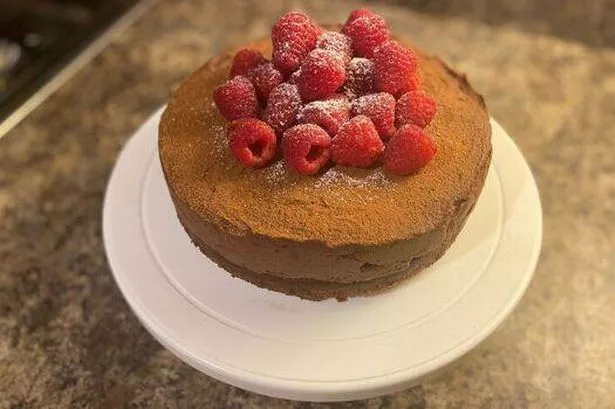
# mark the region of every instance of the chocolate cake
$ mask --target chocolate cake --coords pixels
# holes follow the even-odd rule
[[[340,299],[382,291],[419,272],[439,259],[454,241],[472,210],[483,187],[491,157],[491,131],[488,114],[483,99],[470,85],[465,76],[456,72],[442,61],[419,50],[415,50],[423,89],[437,101],[437,114],[425,130],[435,141],[438,155],[418,172],[406,176],[392,175],[379,166],[364,169],[329,164],[316,175],[306,176],[292,171],[278,155],[269,166],[257,169],[245,167],[235,159],[228,146],[227,122],[218,111],[212,97],[215,88],[227,80],[234,54],[219,55],[187,78],[173,95],[162,117],[159,128],[159,154],[167,185],[180,222],[193,243],[208,257],[234,276],[264,288],[312,300],[320,300],[333,297]],[[270,57],[272,49],[268,38],[246,45]],[[411,47],[406,40],[396,39],[405,46]]]

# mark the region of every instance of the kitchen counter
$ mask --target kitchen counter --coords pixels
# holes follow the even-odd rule
[[[525,155],[537,179],[544,211],[544,243],[535,278],[520,305],[495,333],[446,372],[410,390],[370,400],[335,404],[308,404],[269,398],[225,385],[190,368],[160,346],[137,321],[114,284],[105,257],[101,236],[102,202],[106,183],[121,147],[140,124],[165,101],[182,78],[217,52],[240,44],[244,38],[265,35],[275,17],[287,9],[303,7],[324,22],[342,21],[355,4],[321,1],[250,1],[240,10],[238,1],[199,1],[163,0],[130,29],[117,35],[112,44],[0,142],[0,408],[340,408],[615,408],[615,89],[615,50],[600,40],[601,30],[592,32],[592,41],[574,37],[574,31],[587,32],[572,23],[564,39],[516,22],[504,25],[505,17],[481,19],[464,12],[445,17],[436,10],[423,15],[390,2],[374,7],[387,18],[393,31],[409,36],[416,44],[438,54],[469,75],[474,86],[483,93],[494,117],[509,131]],[[571,11],[551,1],[554,7],[545,14]]]

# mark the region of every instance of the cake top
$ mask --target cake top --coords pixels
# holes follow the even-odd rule
[[[227,134],[229,123],[220,113],[213,99],[214,90],[229,79],[229,71],[242,69],[233,53],[218,55],[186,79],[174,93],[162,117],[159,129],[159,152],[164,175],[174,200],[181,201],[202,218],[231,234],[240,235],[250,234],[274,239],[324,243],[331,247],[386,244],[418,236],[444,225],[464,201],[473,198],[482,182],[491,156],[491,132],[488,113],[481,96],[474,91],[464,75],[458,74],[439,59],[414,48],[422,90],[438,102],[437,113],[424,129],[438,148],[437,154],[426,166],[408,176],[395,174],[378,165],[365,168],[335,164],[331,160],[313,176],[306,176],[295,171],[281,158],[278,147],[273,161],[261,168],[251,168],[244,166],[230,150],[231,141]],[[302,104],[299,116],[315,115],[312,111],[324,108],[334,111],[345,104],[343,97],[335,96]],[[272,57],[272,41],[268,38],[245,44],[246,53],[261,61]],[[372,60],[356,56],[347,64],[352,78],[358,78],[369,69]],[[375,104],[372,96],[356,103],[360,106]],[[336,93],[357,92],[353,84]],[[402,38],[394,37],[405,49],[411,45]],[[310,132],[314,129],[309,123],[299,129]],[[352,126],[363,127],[365,121],[360,119]],[[279,92],[286,95],[289,84],[285,85]],[[268,131],[256,128],[258,132],[269,135]],[[264,65],[262,70],[269,71],[271,67]],[[256,117],[241,120],[261,120]]]
[[[213,97],[219,111],[228,122],[227,129],[231,152],[240,163],[249,168],[262,168],[270,165],[279,157],[292,172],[305,175],[319,175],[331,164],[360,168],[383,167],[389,174],[408,175],[417,172],[433,159],[437,150],[434,141],[424,129],[436,114],[436,102],[421,89],[417,57],[414,51],[391,38],[387,25],[382,17],[365,8],[352,11],[340,32],[323,28],[304,13],[290,12],[280,17],[273,26],[271,35],[272,57],[270,62],[258,49],[244,48],[235,53],[229,72],[229,79],[214,89]]]

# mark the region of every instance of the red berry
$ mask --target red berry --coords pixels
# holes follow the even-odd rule
[[[374,78],[374,64],[371,60],[364,58],[352,58],[348,64],[346,70],[346,82],[344,86],[344,91],[349,98],[355,98],[375,91]]]
[[[346,65],[352,57],[352,40],[347,36],[341,33],[332,31],[326,31],[317,40],[316,48],[321,49],[329,50],[336,53]]]
[[[316,125],[312,124],[301,124],[288,129],[283,136],[283,154],[287,165],[298,173],[308,175],[316,174],[328,161],[330,156],[330,152],[331,138],[323,129]]]
[[[220,112],[226,119],[230,121],[241,118],[248,117],[258,117],[258,104],[255,89],[250,80],[243,76],[236,76],[216,88],[213,95],[214,100]]]
[[[374,54],[375,72],[375,82],[376,86],[379,91],[387,92],[395,96],[399,96],[414,86],[412,82],[416,72],[418,62],[416,56],[413,51],[402,46],[395,41],[391,40],[383,44],[377,48]]]
[[[351,166],[365,168],[370,166],[376,162],[383,152],[384,145],[378,134],[374,125],[368,117],[361,115],[353,118],[342,125],[338,131],[332,142],[331,149],[331,154],[334,162],[340,165]]]
[[[430,162],[436,154],[437,149],[433,141],[422,128],[409,124],[401,127],[397,131],[389,141],[383,157],[383,166],[385,170],[393,174],[402,175],[407,175],[418,171]]]
[[[392,136],[395,131],[395,98],[391,95],[387,93],[376,93],[363,96],[353,100],[352,109],[353,115],[364,115],[371,119],[378,133],[383,140],[387,140]]]
[[[371,58],[376,48],[389,39],[389,33],[387,25],[383,18],[375,14],[365,14],[349,22],[343,29],[343,33],[347,35],[351,38],[355,55],[361,57]]]
[[[232,64],[230,72],[230,76],[231,78],[238,75],[246,76],[251,69],[257,66],[266,62],[266,60],[261,53],[255,50],[247,49],[242,49],[235,54]]]
[[[249,71],[248,77],[252,82],[255,87],[259,100],[266,102],[271,91],[283,81],[283,75],[274,67],[272,63],[268,62],[267,63],[261,64]]]
[[[276,154],[277,140],[274,130],[264,122],[255,118],[244,118],[233,121],[229,124],[228,134],[230,141],[230,147],[233,154],[242,164],[248,167],[257,168],[263,167],[269,164]]]
[[[299,76],[302,70],[298,69],[288,78],[287,83],[296,85],[298,81]]]
[[[283,133],[288,128],[293,125],[296,115],[301,105],[301,99],[296,85],[282,83],[272,90],[269,96],[263,118],[269,125],[279,133]]]
[[[322,32],[322,28],[320,27],[304,13],[298,12],[289,12],[278,19],[272,30],[272,39],[273,47],[272,60],[276,67],[284,74],[288,75],[298,68],[302,61],[315,46],[318,38]]]
[[[297,122],[302,123],[310,123],[318,125],[324,129],[329,135],[334,136],[337,132],[340,125],[349,119],[350,111],[350,104],[347,98],[341,94],[334,94],[326,99],[311,102],[301,108],[297,115]]]
[[[422,128],[425,128],[431,121],[435,115],[436,111],[436,102],[422,91],[412,91],[402,95],[397,102],[396,109],[396,124],[399,126],[407,124],[413,124]]]
[[[344,26],[345,27],[350,23],[355,20],[361,17],[370,16],[374,15],[374,14],[370,9],[366,8],[359,8],[361,9],[356,9],[354,10],[350,13]]]
[[[421,86],[421,81],[417,71],[414,75],[409,78],[408,79],[407,84],[402,92],[402,94],[406,92],[415,91],[420,90]]]
[[[316,49],[311,52],[302,63],[297,83],[302,98],[306,101],[310,101],[324,98],[335,92],[345,82],[345,68],[342,60],[334,53],[330,51],[321,49]]]

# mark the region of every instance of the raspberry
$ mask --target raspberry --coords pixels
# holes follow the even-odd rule
[[[383,166],[385,170],[393,174],[402,175],[408,175],[419,170],[432,160],[436,153],[437,149],[432,139],[426,134],[424,130],[414,125],[408,124],[399,128],[389,141],[383,157]]]
[[[329,50],[336,53],[346,65],[352,57],[352,40],[347,36],[341,33],[332,31],[326,31],[317,40],[316,48],[321,49]]]
[[[283,75],[274,67],[272,63],[268,62],[267,63],[261,64],[251,69],[248,74],[248,78],[251,80],[255,87],[257,95],[260,101],[266,102],[271,91],[283,81]]]
[[[297,87],[291,84],[283,83],[272,90],[269,96],[263,118],[265,121],[279,133],[283,133],[288,128],[293,125],[296,115],[301,105],[301,99]]]
[[[251,69],[261,64],[266,62],[266,60],[260,52],[254,50],[248,49],[241,49],[234,56],[230,72],[230,76],[231,78],[238,75],[246,76]]]
[[[289,12],[278,19],[272,30],[273,53],[272,58],[274,64],[283,74],[288,75],[298,68],[302,61],[315,46],[318,38],[322,32],[322,28],[320,27],[306,15],[300,12]]]
[[[344,91],[350,99],[363,95],[371,93],[375,91],[374,78],[374,64],[371,60],[364,58],[352,58],[348,64],[346,70],[346,82],[344,86]]]
[[[243,118],[231,122],[228,129],[228,134],[230,141],[230,148],[234,156],[244,165],[248,167],[257,168],[263,167],[269,164],[275,155],[277,144],[277,139],[274,130],[264,122],[258,119],[252,118]]]
[[[416,56],[413,51],[402,46],[395,41],[391,40],[383,44],[377,48],[374,54],[375,72],[375,82],[376,86],[379,91],[387,92],[397,97],[413,87],[412,82],[416,72],[418,62]]]
[[[258,104],[255,89],[250,80],[243,76],[236,76],[216,88],[213,95],[214,100],[221,114],[229,121],[245,117],[257,117],[258,113]]]
[[[298,79],[301,73],[301,71],[302,70],[298,69],[288,78],[287,83],[296,85],[298,81]]]
[[[402,92],[402,94],[406,92],[415,91],[420,90],[421,86],[421,81],[417,71],[414,75],[409,78],[408,79],[407,84]]]
[[[317,49],[311,52],[302,63],[297,83],[302,98],[306,101],[310,101],[323,98],[335,92],[345,81],[345,69],[342,59],[329,50]]]
[[[361,17],[370,16],[374,15],[374,14],[370,9],[366,8],[362,8],[360,9],[356,9],[354,10],[350,13],[344,26],[345,27],[353,21]]]
[[[383,140],[387,140],[392,136],[395,131],[395,100],[393,96],[387,93],[376,93],[363,96],[354,100],[353,99],[352,110],[353,115],[364,115],[371,119],[378,133]]]
[[[399,126],[407,124],[413,124],[422,128],[425,128],[432,120],[436,112],[436,102],[422,91],[412,91],[402,95],[397,102],[395,113],[396,119],[396,124]]]
[[[376,162],[383,152],[384,145],[377,132],[371,120],[365,116],[361,115],[353,118],[342,125],[332,142],[331,149],[331,154],[334,162],[340,165],[351,166],[365,168],[370,166]]]
[[[331,138],[323,129],[316,125],[312,124],[300,124],[289,129],[284,133],[283,140],[283,154],[287,165],[298,173],[306,175],[312,175],[316,173],[328,162],[330,155]]]
[[[335,94],[323,100],[315,101],[309,103],[301,108],[297,115],[297,122],[302,123],[310,123],[318,125],[324,129],[329,135],[334,136],[337,132],[340,125],[349,119],[350,109],[350,104],[347,98],[341,94]]]
[[[347,35],[351,38],[355,55],[361,57],[371,58],[376,48],[381,44],[389,39],[389,32],[386,23],[382,17],[372,13],[361,16],[349,22],[343,29],[343,33]]]

